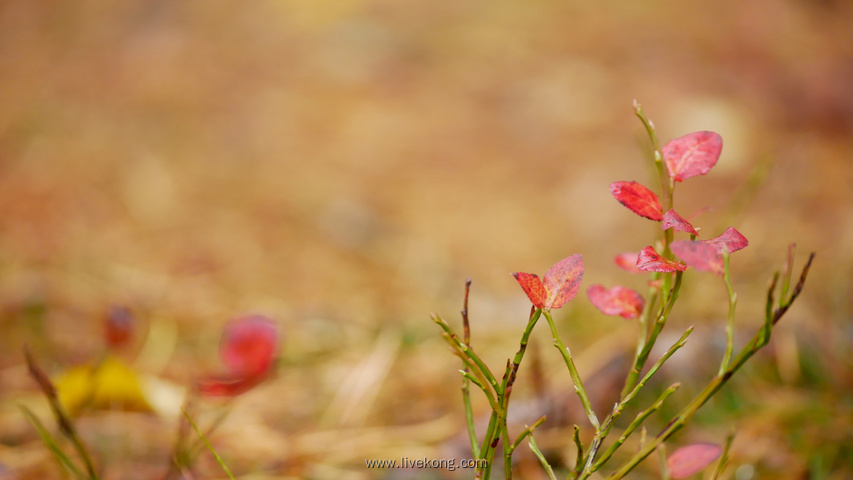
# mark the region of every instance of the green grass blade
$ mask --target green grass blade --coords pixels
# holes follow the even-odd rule
[[[59,464],[70,472],[75,478],[84,479],[88,478],[81,470],[77,468],[69,457],[61,449],[52,435],[43,425],[31,410],[21,405],[18,406],[26,418],[39,434],[46,447],[51,451]]]
[[[212,446],[207,439],[194,422],[184,408],[180,409],[187,419],[190,424],[215,458],[222,467],[230,479],[235,480],[233,475],[225,463]]]

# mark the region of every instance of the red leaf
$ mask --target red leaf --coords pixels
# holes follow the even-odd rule
[[[109,347],[114,348],[119,348],[127,345],[133,336],[136,324],[136,320],[132,311],[126,307],[116,306],[111,306],[105,317],[104,327],[106,340]]]
[[[632,273],[643,273],[636,268],[638,253],[634,252],[626,252],[618,255],[614,258],[615,263],[621,268]]]
[[[639,270],[643,271],[666,272],[683,271],[686,269],[686,265],[665,259],[656,252],[653,247],[647,245],[640,253],[637,260],[636,266]]]
[[[587,294],[591,302],[595,306],[604,314],[613,316],[619,315],[626,319],[635,318],[642,312],[645,303],[643,298],[640,294],[633,290],[622,286],[615,286],[609,289],[605,289],[602,285],[591,285],[587,290]]]
[[[689,266],[701,271],[710,271],[718,275],[723,275],[724,271],[724,262],[722,257],[715,246],[702,241],[681,240],[672,242],[671,247],[672,251],[685,263]]]
[[[698,235],[698,233],[692,225],[685,219],[678,214],[672,209],[671,209],[664,214],[662,222],[662,230],[666,230],[670,228],[680,231],[690,233],[693,235]]]
[[[722,250],[724,248],[730,253],[732,253],[748,246],[748,240],[742,234],[732,227],[728,227],[723,234],[713,239],[705,240],[705,242],[714,246],[720,254]]]
[[[698,443],[679,448],[668,457],[667,461],[667,465],[671,478],[676,479],[687,478],[701,471],[722,455],[722,448],[717,445],[705,443]]]
[[[265,378],[264,376],[246,377],[226,377],[213,377],[200,380],[197,385],[199,393],[203,395],[212,397],[233,396],[239,395],[248,391],[258,384]]]
[[[229,371],[227,374],[205,378],[197,382],[200,394],[211,396],[234,396],[249,390],[267,377],[272,368],[278,350],[279,338],[276,324],[267,317],[260,315],[247,315],[233,320],[227,324],[224,330],[220,346],[220,357]]]
[[[518,272],[513,275],[527,295],[531,302],[535,307],[547,310],[559,308],[576,296],[581,282],[584,269],[581,254],[574,254],[558,262],[549,269],[544,276],[544,282],[537,275],[528,273]]]
[[[582,255],[578,254],[574,254],[554,264],[544,275],[544,287],[547,294],[546,309],[555,309],[559,308],[576,296],[583,276],[584,270]]]
[[[671,140],[661,149],[670,177],[675,181],[680,182],[693,176],[706,174],[716,163],[720,155],[722,147],[722,139],[719,134],[709,131],[699,131]]]
[[[261,315],[249,315],[232,320],[224,329],[220,349],[220,355],[223,362],[235,376],[244,377],[263,375],[270,369],[275,359],[278,347],[278,334],[276,326],[270,319]]]
[[[546,293],[545,288],[541,280],[537,275],[528,273],[518,272],[513,274],[533,305],[538,308],[544,308],[547,294]]]
[[[619,181],[611,184],[610,189],[614,198],[633,212],[643,217],[656,221],[661,221],[662,217],[662,208],[657,195],[652,191],[646,187],[634,181]]]

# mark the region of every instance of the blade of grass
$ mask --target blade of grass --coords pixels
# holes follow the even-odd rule
[[[53,454],[60,466],[70,471],[73,476],[79,479],[87,479],[88,477],[74,465],[73,461],[64,453],[48,430],[43,425],[31,410],[22,405],[17,405],[23,414],[30,423],[36,429],[45,445]]]
[[[204,435],[200,430],[192,419],[186,411],[182,407],[181,411],[187,419],[190,424],[202,440],[226,473],[230,479],[235,480],[233,475],[225,463],[212,446]]]
[[[721,456],[719,460],[716,468],[711,480],[717,480],[720,476],[728,463],[728,454],[730,450],[733,440],[735,434],[733,429],[727,437],[723,449]]]

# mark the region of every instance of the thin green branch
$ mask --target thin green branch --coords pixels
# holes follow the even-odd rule
[[[644,459],[655,450],[655,448],[684,426],[701,406],[705,404],[713,395],[717,393],[746,361],[759,350],[768,343],[770,336],[763,327],[740,352],[731,363],[725,371],[712,378],[703,390],[695,397],[674,417],[670,421],[661,433],[650,442],[646,444],[627,462],[616,472],[611,475],[608,479],[622,478]],[[803,288],[815,254],[812,253],[802,271],[798,282],[790,296],[787,300],[780,300],[780,306],[774,312],[772,317],[771,326],[778,322],[801,292]]]
[[[474,351],[466,345],[442,318],[437,315],[432,314],[433,321],[441,327],[447,335],[446,338],[452,346],[454,346],[476,365],[479,370],[483,373],[491,386],[498,392],[499,385],[491,371]]]
[[[732,356],[734,347],[734,318],[737,299],[737,295],[734,291],[730,274],[730,255],[727,251],[722,254],[724,262],[724,273],[723,277],[727,290],[729,307],[726,328],[726,349],[720,365],[719,373],[724,372],[727,368]]]
[[[525,430],[520,434],[510,448],[510,452],[514,451],[521,443],[526,437],[531,436],[534,431],[546,420],[546,416],[542,416],[531,426],[525,426]]]
[[[579,437],[579,428],[577,425],[573,425],[573,430],[574,428],[572,439],[576,447],[576,457],[575,466],[571,473],[570,478],[576,478],[580,473],[582,469],[583,460],[584,456],[584,450],[583,445]]]
[[[600,428],[600,424],[598,419],[591,406],[591,404],[576,367],[572,358],[570,350],[566,347],[560,339],[555,325],[549,311],[543,311],[552,333],[555,347],[559,350],[568,368],[574,384],[574,388],[580,400],[584,410],[591,424],[597,433]]]
[[[643,369],[654,346],[660,333],[665,325],[669,315],[678,297],[682,283],[683,272],[676,272],[673,286],[665,301],[663,301],[647,339],[642,337],[642,345],[635,357],[634,363],[626,379],[621,395],[621,397],[627,396],[631,390],[633,390],[638,382]],[[654,303],[655,296],[650,303]],[[644,315],[646,311],[644,308]]]
[[[556,480],[556,477],[551,466],[547,461],[537,445],[532,434],[528,436],[529,446],[539,460],[543,467],[546,471],[550,480]]]
[[[608,461],[613,454],[627,439],[648,417],[660,408],[666,399],[680,387],[680,383],[674,383],[664,391],[652,405],[638,414],[620,436],[602,455],[592,466],[589,470],[590,473],[597,471],[602,465]],[[621,476],[611,477],[614,478],[621,478]]]
[[[473,458],[478,458],[480,453],[475,428],[473,411],[470,394],[470,387],[469,385],[472,381],[486,393],[487,391],[486,387],[481,383],[472,378],[468,373],[469,367],[466,365],[462,371],[463,375],[462,388],[463,403],[466,419],[466,424],[472,451]],[[461,313],[463,324],[463,343],[470,348],[470,329],[468,311],[468,303],[470,288],[472,282],[470,278],[466,280],[463,307]]]

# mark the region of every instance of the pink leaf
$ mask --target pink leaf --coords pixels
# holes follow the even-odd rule
[[[665,145],[661,151],[670,176],[674,181],[679,182],[694,176],[706,174],[716,163],[720,155],[722,147],[722,138],[717,133],[709,131],[699,131],[672,140]]]
[[[614,198],[633,212],[643,217],[656,221],[661,221],[662,217],[662,208],[657,195],[652,191],[646,187],[634,181],[619,181],[611,184],[610,189]]]
[[[640,253],[636,265],[638,269],[643,271],[666,272],[683,271],[687,268],[686,265],[666,259],[659,255],[652,246],[646,246]]]
[[[220,355],[223,362],[233,375],[244,377],[263,375],[271,368],[278,350],[278,334],[276,326],[270,319],[261,315],[249,315],[232,320],[225,328],[220,347]]]
[[[707,240],[704,242],[714,246],[720,254],[722,250],[724,248],[730,253],[732,253],[748,246],[748,240],[742,234],[732,227],[728,227],[723,234],[715,238]]]
[[[722,448],[717,445],[705,443],[698,443],[679,448],[671,454],[667,460],[667,465],[671,478],[676,479],[680,479],[689,477],[701,471],[722,455]]]
[[[723,275],[724,271],[724,262],[722,257],[714,246],[702,241],[678,240],[671,243],[671,251],[689,266],[701,271],[710,271],[718,275]]]
[[[534,274],[519,272],[513,274],[516,279],[535,307],[547,310],[559,308],[575,297],[580,286],[584,270],[581,254],[574,254],[558,262],[549,269],[544,276],[544,281]]]
[[[642,312],[645,303],[643,298],[640,294],[633,290],[622,286],[615,286],[609,289],[605,289],[602,285],[591,285],[587,290],[587,294],[591,302],[595,306],[604,314],[612,316],[619,315],[626,319],[635,318]]]
[[[545,288],[541,280],[537,275],[528,273],[518,272],[513,274],[533,305],[538,308],[544,308],[547,294],[546,293]]]
[[[662,222],[662,230],[666,230],[670,228],[680,231],[690,233],[693,235],[698,235],[698,233],[692,225],[685,219],[678,214],[672,209],[671,209],[664,214]]]
[[[576,296],[580,286],[584,271],[584,266],[581,254],[574,254],[556,263],[548,270],[544,276],[544,286],[547,293],[547,300],[545,308],[550,309],[555,309],[559,308]]]
[[[615,263],[621,268],[632,273],[643,273],[637,269],[636,266],[638,256],[638,252],[626,252],[617,255],[614,259]]]

